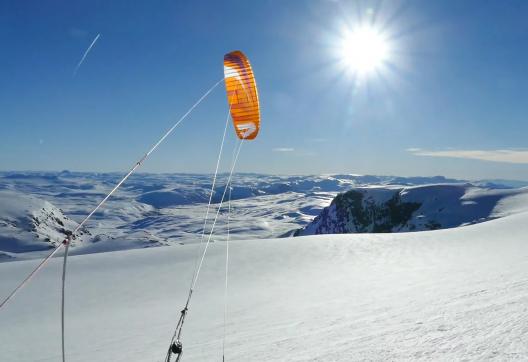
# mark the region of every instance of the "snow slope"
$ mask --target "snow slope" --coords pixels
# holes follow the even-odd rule
[[[495,220],[461,228],[411,233],[324,235],[282,239],[231,242],[230,254],[229,314],[226,353],[226,361],[290,361],[421,360],[442,361],[465,360],[528,360],[528,221],[528,213],[522,212]],[[196,243],[168,247],[74,256],[70,260],[67,295],[67,361],[161,361],[187,293],[197,249]],[[0,350],[4,361],[56,361],[60,359],[60,259],[54,259],[0,314]],[[212,244],[203,269],[184,330],[184,361],[219,361],[221,356],[225,243]],[[0,295],[5,295],[38,261],[31,260],[0,264]]]

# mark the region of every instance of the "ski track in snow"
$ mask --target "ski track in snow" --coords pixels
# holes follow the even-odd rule
[[[226,361],[356,361],[419,360],[442,361],[465,360],[528,360],[528,213],[524,212],[480,224],[459,228],[426,232],[389,234],[323,235],[269,240],[233,241],[230,248],[230,277]],[[193,268],[197,244],[74,256],[70,259],[66,306],[66,348],[68,361],[161,361],[185,300]],[[60,259],[54,259],[0,314],[0,342],[3,361],[56,361],[60,359]],[[225,242],[216,242],[210,246],[183,332],[184,361],[217,361],[221,359]],[[30,260],[0,264],[0,295],[7,293],[38,261]]]

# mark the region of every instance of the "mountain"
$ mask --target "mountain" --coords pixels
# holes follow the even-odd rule
[[[47,250],[54,247],[58,243],[65,239],[77,225],[77,223],[65,216],[61,210],[48,202],[29,195],[10,191],[0,191],[0,242],[3,258],[7,259],[14,256],[10,253],[20,253]],[[81,230],[78,237],[74,238],[72,244],[77,244],[79,240],[89,236],[89,232],[85,230]]]
[[[430,230],[449,228],[486,221],[513,213],[528,210],[528,188],[514,189],[489,189],[475,186],[471,184],[438,184],[408,187],[390,186],[366,187],[359,187],[337,195],[332,201],[313,221],[303,228],[296,231],[294,236],[320,234],[404,232]],[[513,204],[517,206],[505,207]]]
[[[212,175],[202,174],[159,174],[139,173],[132,176],[87,223],[83,236],[74,243],[70,253],[77,254],[146,247],[195,243],[199,242],[211,188]],[[50,246],[63,240],[65,234],[61,230],[72,230],[97,204],[113,187],[123,175],[119,173],[61,172],[0,172],[0,192],[9,193],[10,202],[0,200],[0,219],[5,219],[0,227],[0,261],[39,257],[47,253]],[[431,177],[407,177],[343,174],[325,175],[296,175],[292,176],[249,174],[236,174],[233,179],[231,197],[231,211],[229,217],[229,231],[231,239],[243,240],[281,237],[307,225],[328,206],[337,194],[363,187],[400,188],[428,184],[446,184],[463,182],[439,176]],[[65,226],[41,214],[37,220],[45,219],[49,230],[23,222],[11,223],[6,219],[11,212],[17,214],[9,218],[29,220],[42,208],[54,214]],[[227,174],[220,174],[215,187],[207,232],[211,225],[227,180]],[[225,239],[228,230],[226,202],[216,223],[213,240],[218,241]],[[498,183],[480,181],[473,183],[478,185],[486,183],[487,187],[496,190],[510,190],[510,186]],[[20,198],[20,204],[35,204],[24,208],[17,208],[15,198]],[[30,232],[34,226],[37,232]]]

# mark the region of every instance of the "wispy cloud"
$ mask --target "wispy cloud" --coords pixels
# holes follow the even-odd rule
[[[418,148],[408,148],[407,151],[414,155],[418,156],[441,157],[457,158],[482,160],[486,161],[519,164],[528,164],[528,150],[514,150],[510,149],[494,150],[457,150],[453,149],[436,151],[426,150]]]
[[[81,59],[77,65],[73,73],[73,76],[75,76],[78,70],[83,63],[85,59],[99,38],[101,34],[97,34],[97,35],[92,42],[85,52]]]
[[[315,138],[311,139],[312,142],[317,143],[324,143],[328,141],[328,139],[324,138]]]
[[[272,151],[275,152],[293,152],[294,150],[294,148],[280,147],[278,148],[273,148]]]

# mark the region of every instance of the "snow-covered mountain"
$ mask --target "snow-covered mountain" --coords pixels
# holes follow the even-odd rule
[[[12,253],[28,252],[46,250],[52,247],[66,238],[78,224],[63,214],[61,210],[48,202],[30,195],[9,191],[0,191],[0,250],[6,253],[0,253],[0,259],[8,259],[12,257]],[[72,245],[89,236],[89,232],[82,229],[78,236],[73,238]]]
[[[183,174],[138,174],[131,177],[86,226],[85,232],[70,251],[74,254],[199,242],[213,175]],[[112,188],[123,175],[116,173],[82,173],[65,171],[61,172],[0,172],[0,246],[1,260],[41,257],[54,244],[63,240],[65,231],[71,230]],[[337,194],[359,187],[382,187],[388,189],[413,185],[463,183],[463,181],[436,177],[404,177],[343,174],[339,175],[283,176],[252,174],[238,174],[234,176],[229,227],[232,239],[272,238],[290,234],[294,230],[305,227],[328,205]],[[223,240],[227,232],[227,215],[225,207],[220,214],[215,230],[214,240]],[[505,181],[479,181],[472,184],[509,192],[510,185]],[[219,202],[226,180],[226,175],[220,175],[212,202]],[[31,221],[35,214],[40,225]]]
[[[226,361],[236,362],[365,361],[527,361],[528,353],[528,213],[516,214],[466,227],[413,233],[324,235],[277,239],[230,242],[228,305],[225,352]],[[74,256],[70,258],[66,294],[66,356],[68,361],[82,362],[86,361],[139,362],[163,360],[171,336],[186,298],[198,250],[196,243],[164,247]],[[60,259],[54,259],[0,311],[0,332],[1,360],[12,362],[55,362],[61,359],[60,318]],[[220,361],[222,356],[225,243],[221,241],[211,245],[196,287],[183,332],[183,362]],[[0,296],[5,296],[39,261],[30,260],[0,264]]]
[[[358,187],[338,195],[334,198],[329,206],[324,208],[320,214],[305,227],[296,231],[294,235],[332,234],[349,233],[376,233],[422,231],[449,228],[482,222],[521,211],[528,210],[528,188],[512,189],[491,189],[475,186],[471,184],[435,184],[429,185],[404,187],[398,186],[392,186]]]

